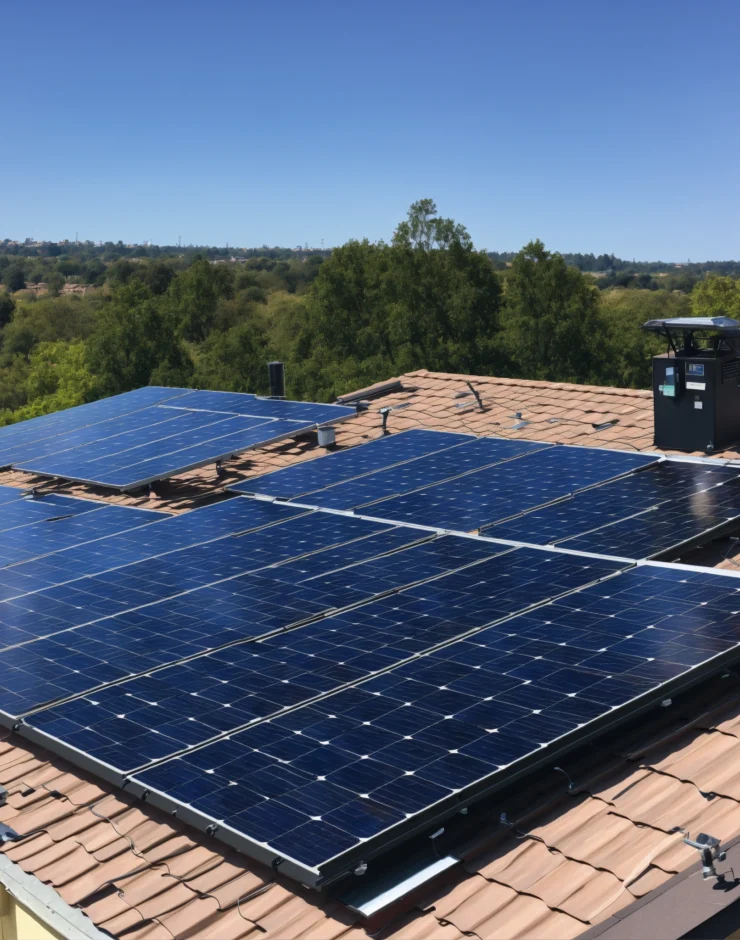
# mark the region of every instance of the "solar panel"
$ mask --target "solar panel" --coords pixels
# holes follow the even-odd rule
[[[129,786],[155,804],[171,808],[179,804],[178,817],[201,826],[216,824],[218,835],[264,861],[283,860],[281,869],[309,883],[353,868],[367,852],[422,825],[429,829],[510,778],[512,773],[542,759],[545,747],[549,759],[598,730],[600,721],[626,717],[646,704],[696,681],[736,652],[740,580],[729,576],[645,565],[453,643],[354,686],[135,774]],[[80,718],[94,718],[94,707]]]
[[[98,687],[112,668],[116,679],[139,673],[239,641],[262,638],[334,610],[349,606],[510,549],[495,543],[464,540],[442,540],[410,548],[400,554],[377,557],[382,552],[395,552],[413,543],[417,533],[407,529],[376,531],[375,535],[343,545],[347,558],[340,549],[310,555],[310,571],[301,572],[295,565],[282,568],[263,568],[256,574],[244,576],[144,608],[23,646],[0,652],[0,661],[8,668],[0,695],[0,709],[27,711],[49,701]],[[346,562],[348,556],[355,566],[338,571],[335,578],[320,576]],[[225,715],[236,720],[242,713],[236,708]],[[37,679],[39,662],[43,665],[44,683]],[[186,667],[179,681],[188,681]],[[55,681],[49,682],[53,670]]]
[[[109,536],[139,528],[168,517],[168,514],[150,510],[94,503],[88,503],[90,511],[72,514],[66,513],[40,519],[4,532],[0,546],[0,566],[4,567],[43,557],[64,549],[103,539]]]
[[[260,416],[266,418],[293,420],[314,425],[319,425],[343,420],[356,414],[356,409],[347,406],[264,398],[242,393],[203,391],[192,391],[175,401],[170,402],[168,406],[196,410],[202,410],[248,416]]]
[[[486,438],[470,438],[466,443],[438,452],[426,455],[400,465],[327,488],[303,498],[305,502],[324,508],[339,509],[357,509],[364,506],[373,506],[375,502],[392,496],[415,491],[423,487],[432,486],[473,471],[541,450],[550,446],[533,442]]]
[[[420,429],[413,429],[396,434],[388,435],[358,446],[328,454],[320,458],[284,468],[231,486],[232,491],[245,493],[269,495],[277,498],[294,499],[314,491],[436,452],[470,442],[472,438],[467,435]]]
[[[0,465],[7,465],[13,461],[9,457],[15,448],[44,440],[92,425],[99,424],[179,396],[188,390],[174,388],[146,387],[90,403],[24,421],[0,429]]]
[[[234,393],[150,389],[106,400],[108,404],[95,403],[62,413],[55,420],[36,427],[0,429],[0,462],[26,471],[125,490],[132,489],[208,463],[219,462],[252,447],[305,433],[318,425],[346,419],[356,413],[348,407],[268,399]]]
[[[237,646],[104,689],[30,717],[29,722],[107,764],[129,770],[258,719],[284,710],[417,656],[419,652],[561,593],[620,570],[616,563],[530,549],[506,550],[490,542],[449,538],[411,548],[400,554],[359,566],[351,582],[356,593],[343,600],[359,600],[358,586],[365,585],[365,597],[373,595],[373,584],[399,588],[409,576],[398,570],[420,565],[413,577],[436,575],[424,562],[442,549],[467,566],[356,609],[252,644]],[[30,670],[13,665],[13,660],[44,649],[35,645],[0,658],[7,670],[2,705],[28,703],[28,683],[48,701],[48,685],[39,683],[35,662]],[[57,676],[66,656],[57,654],[51,660]],[[248,608],[239,620],[246,625],[255,621]],[[386,578],[376,580],[380,569]],[[307,584],[300,585],[304,597]],[[94,675],[98,665],[90,663]]]
[[[477,529],[618,476],[624,475],[657,462],[658,458],[648,455],[560,445],[521,456],[515,460],[488,467],[455,479],[374,504],[369,515],[385,519],[461,531]]]
[[[17,469],[83,482],[107,486],[125,491],[210,463],[226,459],[251,447],[303,433],[311,429],[313,425],[287,421],[240,417],[223,418],[206,426],[147,443],[121,453],[106,454],[100,451],[108,449],[106,445],[88,445],[80,452],[72,451],[34,461],[22,462]],[[202,420],[202,413],[195,413],[198,420]]]
[[[712,539],[711,532],[740,518],[740,481],[732,482],[690,497],[661,504],[657,508],[562,542],[563,547],[581,551],[595,551],[594,546],[599,545],[599,552],[638,559],[650,558],[671,550],[676,551],[682,546],[703,538]]]
[[[695,519],[689,528],[692,532],[710,515],[721,516],[720,501],[725,505],[740,505],[737,470],[721,467],[708,467],[704,464],[666,460],[635,474],[582,492],[546,508],[533,510],[522,515],[486,529],[486,533],[495,537],[536,544],[553,544],[631,517],[654,507],[667,505],[686,498],[702,512],[702,519]],[[609,554],[606,543],[602,546],[595,531],[585,550]],[[627,557],[639,557],[629,545],[621,545],[628,552]],[[682,540],[675,538],[666,543],[663,539],[666,548]]]
[[[305,514],[305,510],[239,498],[235,498],[175,516],[127,507],[105,506],[105,516],[96,513],[87,532],[90,537],[81,540],[83,544],[51,546],[51,554],[41,551],[38,557],[0,570],[0,600],[7,600],[143,561],[151,563],[155,559],[229,535],[245,533]],[[78,522],[83,525],[84,515]]]
[[[21,498],[25,495],[25,491],[17,487],[0,485],[0,505],[13,502]]]

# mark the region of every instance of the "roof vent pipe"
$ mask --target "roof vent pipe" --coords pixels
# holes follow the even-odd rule
[[[285,399],[285,388],[284,365],[282,361],[272,361],[268,363],[268,369],[270,396],[272,398]]]

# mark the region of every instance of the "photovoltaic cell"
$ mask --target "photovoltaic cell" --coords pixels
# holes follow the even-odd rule
[[[526,441],[486,438],[473,438],[466,443],[443,451],[427,455],[392,468],[367,475],[354,480],[336,485],[304,497],[305,501],[323,508],[340,509],[357,509],[388,497],[411,492],[426,486],[431,486],[472,471],[538,451],[550,446]]]
[[[137,390],[24,421],[0,429],[0,465],[7,466],[13,462],[12,454],[16,452],[17,448],[96,424],[101,424],[101,435],[106,433],[101,423],[161,402],[174,399],[188,390],[183,389],[155,387],[145,387]]]
[[[576,556],[521,549],[496,556],[358,608],[248,646],[238,646],[95,692],[90,696],[58,705],[28,719],[31,724],[115,767],[127,770],[285,709],[407,660],[420,652],[521,609],[620,569],[615,563],[582,559]],[[440,544],[445,545],[443,558],[479,558],[485,544],[474,540],[450,539],[418,546],[398,555],[359,566],[352,585],[371,594],[381,568],[385,568],[384,588],[404,583],[398,568],[409,570],[417,560],[418,574],[434,574]],[[16,672],[14,695],[24,695],[19,686],[36,672]],[[245,624],[255,620],[249,612],[239,620]],[[502,549],[488,542],[489,551]],[[333,584],[329,590],[340,591],[341,585]],[[318,590],[327,591],[326,582]]]
[[[682,499],[664,503],[654,509],[604,527],[593,532],[562,541],[564,547],[580,551],[592,551],[589,547],[598,544],[600,552],[638,559],[649,558],[660,554],[685,542],[696,539],[715,528],[740,517],[740,483],[733,481],[725,485]]]
[[[217,462],[254,446],[301,433],[332,420],[341,420],[356,413],[348,407],[267,399],[243,394],[154,389],[141,390],[61,413],[52,420],[38,419],[24,423],[25,430],[0,429],[0,461],[27,471],[122,489],[131,489],[209,462]]]
[[[136,783],[191,807],[256,842],[315,871],[368,839],[400,834],[421,813],[437,806],[455,813],[471,786],[491,783],[527,757],[585,728],[589,723],[649,692],[660,695],[660,686],[735,648],[740,640],[737,613],[740,602],[740,579],[658,567],[640,567],[459,641],[348,689],[136,774]]]
[[[8,600],[145,560],[150,562],[157,557],[209,542],[227,535],[243,533],[305,514],[305,510],[239,498],[235,498],[174,516],[163,513],[112,506],[105,506],[105,525],[101,519],[99,532],[92,522],[88,531],[89,539],[82,539],[83,544],[53,547],[54,553],[16,564],[0,571],[0,600]]]
[[[53,700],[94,688],[109,674],[116,679],[132,675],[237,641],[257,639],[338,608],[351,605],[509,549],[495,543],[448,539],[417,546],[399,554],[375,558],[381,552],[398,551],[416,537],[411,529],[386,530],[343,546],[355,566],[337,571],[335,578],[326,574],[343,561],[340,547],[310,555],[311,571],[300,571],[294,565],[267,569],[111,619],[0,654],[9,671],[0,690],[0,708],[26,711]],[[183,666],[173,681],[187,681],[188,669]],[[226,716],[239,714],[237,708]]]
[[[317,490],[433,453],[468,443],[475,439],[467,435],[417,429],[389,435],[361,445],[326,455],[320,458],[284,468],[254,479],[248,480],[230,487],[231,491],[267,495],[279,498],[294,499]]]
[[[740,505],[738,471],[722,467],[708,467],[704,464],[665,460],[642,471],[577,494],[551,506],[535,510],[486,529],[486,533],[495,537],[543,545],[559,542],[628,518],[652,508],[687,499],[705,516],[722,516],[719,505]],[[606,548],[593,549],[600,539],[595,532],[589,551],[606,552]],[[630,551],[627,557],[638,557]],[[678,538],[668,544],[676,544]]]
[[[657,458],[643,454],[602,450],[594,448],[558,445],[471,473],[462,477],[375,504],[370,515],[386,519],[462,531],[471,531],[610,479],[657,462]]]
[[[342,420],[355,414],[356,410],[349,406],[320,404],[315,403],[264,398],[242,393],[237,393],[206,391],[190,391],[176,401],[170,402],[168,406],[198,410],[203,410],[267,418],[292,420],[312,424],[322,424]]]

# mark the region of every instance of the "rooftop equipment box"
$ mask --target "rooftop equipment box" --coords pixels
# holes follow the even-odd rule
[[[724,449],[740,440],[740,322],[724,317],[710,318],[681,318],[648,321],[643,328],[663,336],[669,341],[669,352],[653,358],[653,378],[655,446],[663,449],[693,452],[702,451],[710,454]],[[702,333],[703,348],[694,336]]]

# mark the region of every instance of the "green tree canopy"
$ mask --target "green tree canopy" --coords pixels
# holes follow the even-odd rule
[[[691,294],[691,310],[694,315],[707,317],[724,316],[736,318],[740,317],[740,282],[729,276],[709,276],[695,285]]]
[[[192,362],[176,336],[175,325],[170,315],[164,311],[146,286],[136,280],[113,291],[110,302],[103,310],[96,330],[88,342],[88,367],[97,378],[99,394],[113,394],[149,384],[187,385],[192,377],[193,369]]]
[[[515,257],[506,280],[506,339],[515,375],[525,378],[572,382],[595,381],[603,358],[604,323],[601,316],[599,295],[577,268],[569,267],[561,255],[548,252],[541,241],[537,240],[525,246]]]

